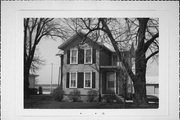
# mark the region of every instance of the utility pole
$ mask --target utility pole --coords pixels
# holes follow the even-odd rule
[[[50,89],[50,93],[52,93],[52,87],[53,75],[53,63],[51,63],[51,82]]]

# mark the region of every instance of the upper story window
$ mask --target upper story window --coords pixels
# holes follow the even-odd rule
[[[84,63],[87,64],[91,64],[92,62],[92,49],[91,48],[88,48],[84,49]]]
[[[69,84],[70,88],[77,88],[77,72],[71,72],[70,75],[70,86]]]
[[[72,49],[70,49],[70,64],[77,64],[78,62],[78,49],[74,48]]]
[[[84,88],[92,88],[92,72],[85,72],[84,75]]]
[[[79,49],[77,48],[72,48],[67,50],[67,64],[91,64],[96,63],[96,50],[88,47],[88,48]]]

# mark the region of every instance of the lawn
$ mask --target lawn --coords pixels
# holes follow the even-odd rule
[[[110,103],[94,102],[59,102],[54,100],[51,95],[34,95],[27,99],[25,101],[24,108],[31,109],[86,109],[84,108],[92,109],[116,109],[131,108],[135,108],[133,104],[134,103],[126,103],[126,106],[123,105],[125,104],[119,103]],[[158,104],[152,103],[149,108],[158,108]]]

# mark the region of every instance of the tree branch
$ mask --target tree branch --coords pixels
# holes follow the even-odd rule
[[[160,50],[156,51],[148,56],[146,59],[146,62],[152,57],[160,52],[158,51]]]
[[[144,48],[144,52],[146,52],[149,47],[151,44],[151,42],[152,44],[154,40],[159,37],[159,33],[158,33],[154,35],[151,39],[146,42]]]
[[[24,18],[24,59],[25,57],[24,62],[28,61],[27,60],[27,50],[26,52],[27,48],[27,32],[29,20],[29,18],[25,19],[27,18]]]
[[[122,59],[121,52],[120,53],[119,49],[115,40],[113,37],[113,35],[112,35],[110,30],[105,21],[103,20],[106,18],[100,18],[99,20],[101,21],[104,28],[105,28],[104,32],[107,34],[110,39],[113,46],[119,58],[123,65],[124,65],[125,69],[131,78],[133,82],[136,80],[135,76],[126,60],[123,58]]]

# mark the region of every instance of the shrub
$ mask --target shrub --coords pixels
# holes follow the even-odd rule
[[[57,101],[62,101],[62,100],[64,96],[64,92],[61,87],[57,87],[57,88],[53,90],[53,95],[52,93],[53,98]]]
[[[89,90],[88,93],[88,102],[92,102],[96,100],[94,99],[98,96],[98,92],[95,90]]]
[[[36,88],[29,88],[29,94],[32,95],[37,95],[38,89]]]
[[[134,98],[134,94],[132,93],[127,93],[126,95],[122,95],[122,97],[123,97],[127,100],[132,100]]]
[[[121,100],[117,97],[113,91],[107,91],[106,93],[108,94],[106,94],[101,98],[104,100],[108,103],[119,102],[121,102]]]
[[[78,102],[80,99],[80,91],[75,89],[76,90],[71,91],[68,97],[74,102]]]

